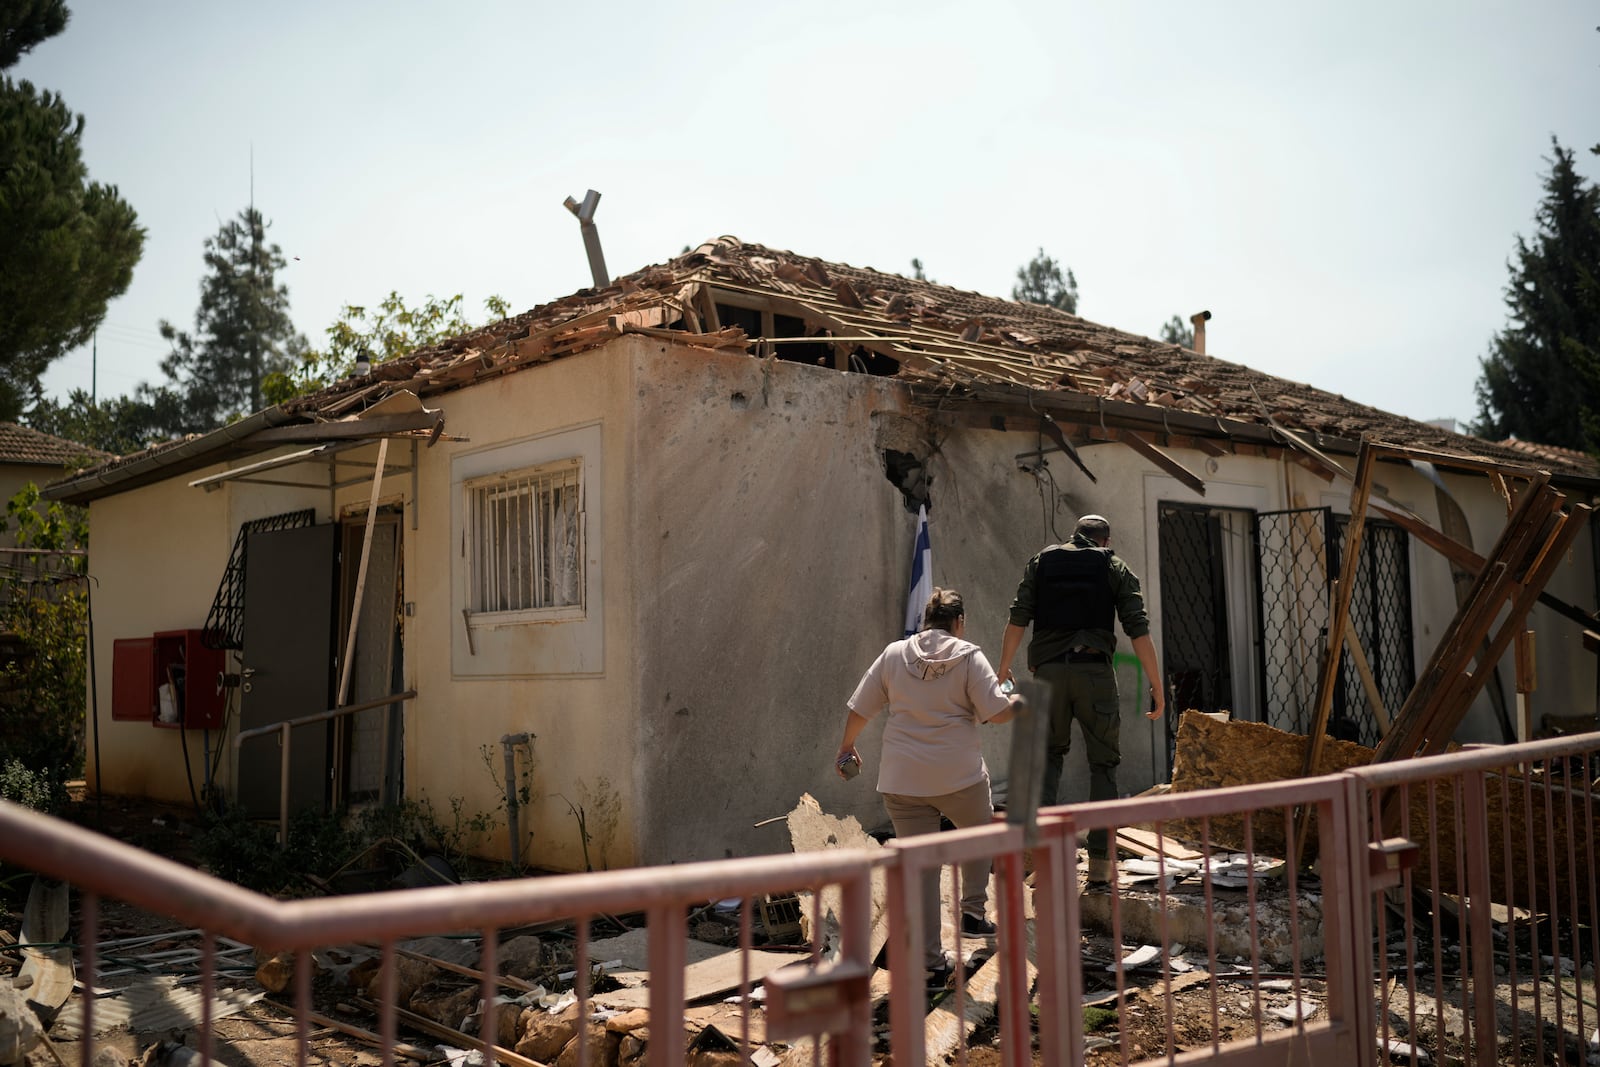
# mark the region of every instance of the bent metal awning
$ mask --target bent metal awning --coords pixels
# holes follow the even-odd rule
[[[43,497],[79,504],[227,461],[254,456],[296,443],[307,447],[247,463],[191,482],[191,486],[212,490],[231,480],[300,488],[336,489],[370,480],[375,465],[340,455],[384,439],[410,440],[415,447],[464,437],[444,434],[445,414],[442,408],[425,406],[416,394],[399,390],[356,414],[330,419],[291,413],[280,404],[212,432],[137,453],[51,485],[42,492]],[[314,480],[266,479],[269,472],[308,464],[320,469]],[[361,474],[344,478],[341,468],[361,468]],[[385,464],[385,474],[413,469]]]

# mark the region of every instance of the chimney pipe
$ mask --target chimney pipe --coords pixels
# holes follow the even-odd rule
[[[578,218],[595,288],[603,289],[611,285],[604,260],[597,229],[593,220],[601,194],[590,188],[581,204],[569,196],[563,204]]]
[[[1212,318],[1212,313],[1207,309],[1190,316],[1190,321],[1192,325],[1194,336],[1192,348],[1196,353],[1204,355],[1206,350],[1205,331],[1205,323]]]

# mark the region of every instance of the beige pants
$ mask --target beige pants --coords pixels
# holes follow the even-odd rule
[[[939,796],[918,797],[884,793],[882,797],[898,838],[907,838],[939,831],[941,814],[958,828],[989,824],[994,815],[989,778],[985,775],[983,779],[961,790]],[[929,967],[943,965],[944,958],[940,935],[941,922],[939,884],[939,870],[925,872],[923,884],[924,956]],[[959,865],[962,913],[985,916],[987,903],[987,889],[991,865],[987,858]]]

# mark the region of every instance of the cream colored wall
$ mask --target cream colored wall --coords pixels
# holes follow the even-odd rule
[[[157,728],[142,722],[112,721],[113,644],[116,639],[146,637],[158,631],[198,628],[204,623],[226,563],[231,541],[227,500],[222,494],[207,495],[186,485],[190,475],[92,502],[90,506],[90,559],[95,719],[88,734],[86,776],[89,786],[109,794],[144,796],[183,804],[191,800],[180,731]],[[203,782],[202,739],[191,734],[188,738],[196,788]]]
[[[427,402],[446,411],[446,433],[468,438],[419,448],[417,508],[407,508],[402,525],[404,600],[413,606],[403,631],[405,684],[419,693],[405,713],[404,782],[408,797],[426,798],[447,825],[455,798],[467,815],[498,812],[503,803],[501,738],[507,734],[534,733],[530,805],[522,810],[525,860],[541,867],[582,870],[585,856],[569,802],[586,810],[592,865],[626,866],[636,862],[638,800],[635,792],[630,587],[624,548],[629,527],[626,458],[632,442],[626,414],[634,383],[625,345],[614,344],[522,373],[510,374]],[[582,677],[454,678],[451,665],[452,628],[463,624],[451,611],[451,567],[460,550],[451,528],[451,457],[548,432],[599,423],[605,484],[587,488],[590,507],[600,504],[607,532],[602,550],[603,671]],[[502,857],[509,855],[509,837],[502,814],[499,827],[477,843],[477,852]],[[364,513],[372,487],[369,482],[340,491],[337,508]],[[412,501],[410,474],[396,474],[385,480],[381,496]],[[409,446],[391,444],[391,463],[409,463]],[[376,446],[357,453],[371,458]]]

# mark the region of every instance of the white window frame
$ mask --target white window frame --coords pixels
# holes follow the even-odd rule
[[[464,509],[469,521],[466,540],[469,615],[472,621],[493,625],[509,625],[582,619],[586,614],[586,486],[583,474],[583,457],[574,455],[556,461],[471,479],[463,483]],[[481,496],[499,491],[525,493],[538,501],[559,482],[576,490],[575,571],[576,601],[565,604],[529,604],[499,610],[482,606],[491,596],[488,585],[508,580],[494,572],[502,554],[485,552],[486,539],[496,537],[496,531],[482,523],[485,510]],[[513,530],[512,539],[520,539],[525,532],[531,540],[527,563],[536,576],[544,569],[538,561],[549,540],[536,525],[527,531]],[[538,502],[528,510],[528,522],[535,523],[544,513]],[[528,585],[529,596],[537,600],[536,586]],[[520,513],[513,522],[520,525],[522,518]],[[511,579],[518,587],[524,583]]]
[[[604,672],[605,643],[603,569],[605,479],[602,458],[602,427],[598,421],[560,427],[525,437],[498,440],[486,446],[457,452],[450,458],[449,523],[450,651],[451,677],[461,679],[597,676]],[[567,463],[577,467],[581,492],[580,587],[578,604],[507,611],[473,610],[484,602],[474,597],[472,547],[475,541],[469,485],[483,486],[561,467]]]

